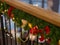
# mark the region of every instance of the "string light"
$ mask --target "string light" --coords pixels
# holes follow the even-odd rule
[[[1,7],[3,5],[1,2]]]
[[[6,27],[3,28],[6,29]]]
[[[15,20],[14,16],[13,19],[14,20]]]
[[[3,11],[6,12],[9,10],[7,9],[5,10]]]

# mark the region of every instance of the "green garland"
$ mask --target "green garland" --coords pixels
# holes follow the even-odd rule
[[[60,27],[58,27],[54,25],[44,21],[44,20],[38,18],[34,16],[32,16],[32,15],[20,10],[16,9],[15,9],[11,12],[13,13],[15,18],[15,22],[17,22],[19,27],[20,26],[22,25],[21,20],[21,19],[25,19],[26,20],[32,24],[32,26],[36,26],[36,25],[40,28],[38,29],[43,29],[47,24],[49,26],[51,31],[50,34],[51,35],[48,35],[52,40],[50,45],[57,45],[58,41],[60,38]],[[6,3],[2,3],[4,4],[1,6],[0,7],[0,12],[3,10],[5,10],[9,8],[8,4],[7,6]],[[27,26],[24,28],[27,30],[29,30],[29,27]],[[0,4],[1,5],[1,2]],[[6,7],[8,8],[5,8]]]
[[[47,35],[52,39],[51,44],[52,45],[57,45],[58,41],[60,38],[60,33],[59,35],[60,31],[60,28],[54,25],[44,21],[45,20],[42,20],[38,18],[27,13],[17,9],[14,9],[13,12],[15,16],[15,20],[17,21],[17,24],[18,22],[21,26],[20,22],[21,24],[20,20],[23,19],[27,20],[28,22],[32,23],[33,26],[37,26],[36,25],[40,28],[38,29],[43,29],[47,24],[49,26],[51,31],[50,34],[51,35]],[[25,29],[29,30],[29,27],[27,26],[26,25]],[[15,13],[15,11],[16,11],[16,12]],[[16,19],[17,18],[19,19]]]

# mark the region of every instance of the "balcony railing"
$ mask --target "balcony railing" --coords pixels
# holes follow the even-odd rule
[[[12,0],[5,0],[6,3],[14,7],[24,11],[25,12],[30,13],[28,14],[32,14],[32,15],[44,20],[53,24],[57,26],[60,26],[60,20],[59,22],[60,18],[60,15],[59,14],[52,11],[45,10],[41,8],[33,6],[29,4],[28,4],[15,0],[10,1]],[[13,4],[13,2],[14,2],[14,3]],[[32,12],[32,10],[33,10],[33,11]],[[52,17],[54,18],[51,18]],[[55,20],[55,18],[56,18],[56,19]]]
[[[0,34],[1,32],[0,38],[1,42],[0,45],[51,45],[47,43],[46,42],[42,44],[43,43],[38,43],[38,35],[36,41],[33,41],[29,40],[29,37],[28,39],[25,43],[24,41],[27,39],[25,37],[25,39],[21,37],[24,36],[23,37],[26,35],[23,36],[22,33],[22,31],[18,32],[20,33],[20,38],[22,39],[17,38],[18,35],[17,34],[16,27],[17,29],[16,23],[14,23],[14,29],[12,32],[11,28],[11,24],[10,19],[9,19],[5,16],[3,15],[5,14],[0,14],[1,19],[0,17],[1,21],[1,29]],[[12,6],[20,10],[22,10],[27,13],[31,14],[32,16],[36,16],[36,17],[46,21],[47,22],[48,22],[58,27],[60,27],[60,15],[59,14],[52,11],[46,10],[45,9],[34,6],[33,5],[24,3],[17,0],[5,0],[5,1],[7,4]],[[9,22],[9,29],[6,27],[8,27],[7,24],[7,19],[9,20],[8,24]],[[28,34],[27,37],[29,35],[29,31],[24,32]],[[3,22],[3,18],[6,18],[4,20],[5,22]],[[4,28],[4,23],[5,23],[5,27]],[[13,32],[14,34],[11,33]],[[33,11],[32,12],[32,10],[33,10]],[[5,17],[3,17],[3,16],[4,16]],[[52,17],[53,17],[53,18],[52,19]],[[20,40],[21,40],[21,41],[20,42]]]

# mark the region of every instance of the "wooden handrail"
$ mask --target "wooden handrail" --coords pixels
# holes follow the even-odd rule
[[[0,0],[0,1],[4,2],[4,0]]]
[[[16,8],[24,11],[28,13],[41,19],[51,23],[55,25],[60,27],[60,15],[59,14],[52,11],[46,10],[45,10],[42,8],[36,7],[30,4],[28,4],[21,2],[17,0],[5,0],[6,3]]]

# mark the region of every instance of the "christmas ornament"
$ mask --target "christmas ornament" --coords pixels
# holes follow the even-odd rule
[[[39,44],[40,43],[44,43],[45,41],[45,39],[43,35],[40,35],[38,39]]]
[[[15,20],[16,22],[18,22],[17,24],[19,25],[21,23],[17,21],[20,21],[20,18],[23,18],[30,21],[29,22],[31,22],[34,26],[36,24],[39,26],[39,28],[43,28],[45,25],[49,25],[51,29],[51,36],[49,35],[52,38],[51,40],[55,40],[55,41],[52,41],[51,45],[57,45],[56,43],[57,43],[57,40],[60,39],[60,38],[56,38],[56,36],[58,37],[60,37],[60,27],[58,27],[49,23],[44,21],[44,20],[41,20],[41,19],[37,18],[35,16],[33,16],[27,13],[22,11],[21,9],[19,12],[18,9],[13,10],[14,16],[15,18],[18,18],[18,20]],[[3,6],[0,7],[0,9],[3,8],[5,9],[5,6],[4,6],[6,4],[2,3]],[[6,9],[8,9],[9,6],[7,5]],[[18,12],[18,15],[17,15],[17,12]],[[21,16],[21,13],[23,16]],[[4,14],[5,12],[3,12]],[[41,25],[40,23],[42,23]],[[55,32],[54,34],[53,32]],[[2,12],[2,11],[0,13]],[[0,2],[1,3],[1,2]],[[3,9],[2,9],[3,10]],[[9,15],[8,15],[9,16]],[[17,16],[16,15],[17,15]],[[42,24],[43,24],[43,25]],[[56,35],[55,35],[56,34]]]
[[[60,39],[58,42],[58,45],[60,45]]]
[[[50,29],[49,26],[45,26],[45,28],[44,28],[47,35],[50,33]]]
[[[28,25],[31,29],[32,28],[32,24],[30,23],[28,23]]]

